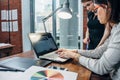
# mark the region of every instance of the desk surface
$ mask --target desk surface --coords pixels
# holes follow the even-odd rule
[[[51,63],[50,65],[62,67],[68,68],[69,71],[72,71],[78,73],[78,75],[77,80],[89,80],[90,79],[91,71],[90,71],[82,66],[78,64],[74,61],[70,62],[69,60],[68,62],[60,64],[58,63]],[[11,56],[3,58],[0,59],[1,60],[2,60],[14,57],[14,56],[21,57],[35,58],[34,53],[33,55],[33,51],[29,51],[27,52],[26,52],[18,54]]]

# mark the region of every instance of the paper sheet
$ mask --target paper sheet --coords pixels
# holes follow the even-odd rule
[[[17,20],[18,18],[18,14],[17,16],[18,12],[17,9],[13,9],[15,10],[12,10],[12,20]]]
[[[77,76],[78,74],[74,72],[67,71],[59,70],[55,70],[41,67],[33,66],[31,67],[25,71],[24,75],[25,75],[23,79],[21,80],[25,79],[23,80],[31,80],[31,78],[33,75],[34,74],[39,71],[52,70],[57,72],[61,74],[64,78],[65,79],[58,79],[57,77],[57,80],[76,80],[77,78]],[[57,75],[52,76],[55,78],[52,80],[55,80],[57,76],[58,77],[59,76],[60,78],[60,76],[56,74]],[[41,79],[44,79],[42,78],[46,79],[47,78],[43,78],[46,76],[42,76]],[[51,73],[52,73],[52,72],[51,71]],[[50,74],[49,73],[49,75],[50,75]],[[36,76],[37,76],[37,75],[36,74]],[[39,79],[40,79],[40,78],[39,77]],[[33,78],[33,80],[34,80],[34,79]]]
[[[6,10],[1,10],[1,20],[6,20],[7,14]]]
[[[14,72],[4,71],[0,71],[0,80],[22,80],[21,77],[23,76],[23,72]]]
[[[11,33],[12,31],[12,22],[6,22],[7,26],[6,24],[6,31],[9,32],[9,29]]]
[[[13,29],[14,33],[16,31],[18,31],[18,21],[13,21]]]
[[[5,22],[1,22],[1,28],[2,32],[8,31],[7,30],[6,25],[8,24]]]

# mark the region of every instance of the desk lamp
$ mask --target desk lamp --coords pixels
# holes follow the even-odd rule
[[[45,32],[47,32],[45,24],[46,21],[57,12],[57,16],[63,19],[68,19],[72,18],[72,12],[69,7],[69,0],[66,0],[63,4],[54,11],[44,18],[42,19],[44,27]]]

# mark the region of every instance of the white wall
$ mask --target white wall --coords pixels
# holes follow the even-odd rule
[[[28,34],[30,31],[30,0],[22,0],[22,34],[23,38],[22,36],[23,40],[23,51],[27,51],[31,50],[31,46],[30,42],[28,38]]]

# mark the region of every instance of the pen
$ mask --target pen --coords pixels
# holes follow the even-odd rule
[[[22,70],[12,69],[0,69],[0,71],[7,71],[18,72],[16,71],[24,72]]]

